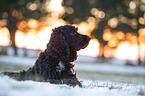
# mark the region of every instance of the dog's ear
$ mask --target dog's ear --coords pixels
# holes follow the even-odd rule
[[[64,35],[59,32],[54,32],[57,30],[53,31],[52,35],[51,33],[51,38],[48,46],[46,47],[50,46],[48,47],[52,47],[49,49],[51,49],[51,53],[52,51],[54,55],[57,55],[60,61],[65,64],[65,63],[69,63],[70,61],[70,57],[69,59],[70,53],[70,51],[69,46],[66,40],[65,41],[65,37],[63,36]]]

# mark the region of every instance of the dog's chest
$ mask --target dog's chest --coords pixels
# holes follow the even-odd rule
[[[58,66],[56,66],[56,71],[60,72],[65,69],[64,66],[64,64],[60,61],[58,64]]]

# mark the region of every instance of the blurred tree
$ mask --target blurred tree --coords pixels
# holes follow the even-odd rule
[[[106,18],[102,18],[99,23],[102,23],[97,25],[99,25],[98,29],[96,29],[93,33],[98,39],[102,41],[102,33],[101,34],[100,36],[100,32],[101,32],[103,32],[99,30],[103,29],[106,26],[108,26],[108,20],[114,17],[117,17],[121,15],[130,19],[136,18],[134,19],[138,20],[138,19],[143,16],[145,11],[144,11],[140,8],[140,4],[141,5],[143,4],[141,0],[106,0],[108,1],[104,0],[86,0],[84,3],[84,0],[64,0],[64,4],[68,9],[68,7],[72,7],[74,11],[73,14],[67,14],[66,12],[64,19],[70,22],[71,23],[75,23],[72,21],[76,18],[77,18],[81,21],[83,21],[87,20],[87,17],[92,16],[91,11],[92,8],[97,8],[99,10],[104,11],[106,16],[104,17]],[[138,27],[134,29],[140,29],[141,25],[138,21],[137,23]],[[134,9],[130,9],[130,7],[133,8],[130,6],[135,6],[135,8]]]
[[[67,8],[72,7],[74,11],[73,14],[70,14],[66,13],[64,19],[70,22],[71,23],[78,23],[82,21],[86,21],[88,17],[92,16],[92,17],[96,18],[97,23],[96,24],[96,28],[92,33],[99,41],[105,45],[108,43],[104,41],[102,37],[103,35],[103,31],[106,26],[107,26],[111,29],[117,30],[121,30],[126,33],[127,31],[134,32],[138,34],[138,30],[145,25],[140,24],[139,19],[139,18],[144,16],[145,19],[144,13],[145,11],[145,1],[143,0],[84,0],[64,0],[64,4],[66,7]],[[98,14],[92,14],[91,11],[94,11],[93,8],[97,8],[94,10],[99,11],[97,10],[102,11],[105,13],[105,17],[103,18],[98,18],[96,15]],[[118,26],[113,27],[113,28],[108,25],[108,21],[115,17],[118,21]],[[122,22],[119,20],[121,17],[126,18],[125,21],[127,23]],[[130,26],[128,30],[125,30],[129,27],[127,26]],[[76,21],[76,17],[78,22],[73,22]],[[133,25],[133,23],[135,24],[137,25]],[[140,58],[139,61],[140,63]],[[130,21],[127,21],[128,20]]]
[[[124,32],[131,31],[138,34],[138,30],[145,25],[139,21],[140,17],[145,18],[145,1],[143,0],[84,0],[63,0],[63,5],[65,6],[66,12],[63,17],[65,21],[69,21],[69,23],[79,23],[82,21],[87,21],[88,17],[93,17],[96,23],[96,27],[92,33],[104,46],[108,43],[102,39],[104,29],[106,26],[111,29],[114,30],[121,30]],[[8,23],[7,27],[9,28],[11,35],[12,45],[15,50],[15,54],[17,54],[15,43],[15,32],[17,29],[16,25],[17,25],[19,21],[23,20],[27,20],[27,18],[32,18],[39,19],[44,16],[48,14],[48,10],[47,12],[44,7],[46,7],[44,3],[46,3],[46,1],[51,1],[49,0],[0,0],[0,19],[7,19]],[[113,18],[115,19],[113,20],[117,20],[117,26],[113,26],[113,27],[109,25],[109,21]],[[123,21],[122,17],[126,19]]]
[[[43,6],[44,0],[0,0],[0,19],[6,19],[8,20],[7,25],[8,29],[10,30],[12,45],[10,45],[14,48],[15,52],[15,55],[17,55],[17,49],[15,43],[15,31],[17,30],[17,26],[15,25],[17,25],[19,21],[24,20],[26,20],[28,18],[33,18],[38,19],[42,16],[45,16],[47,12],[45,12],[43,8],[44,8]]]
[[[80,20],[81,21],[85,21],[87,17],[91,15],[90,13],[91,7],[89,3],[91,2],[89,0],[85,0],[85,3],[84,0],[64,0],[64,5],[66,6],[66,10],[67,9],[71,7],[72,8],[74,12],[71,14],[70,14],[66,12],[64,19],[68,21],[70,21],[68,22],[72,24],[75,23],[79,23]],[[77,17],[78,21],[78,22],[74,22]]]

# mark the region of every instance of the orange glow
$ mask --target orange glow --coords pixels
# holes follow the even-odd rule
[[[21,30],[22,30],[27,27],[27,22],[23,20],[24,21],[22,21],[17,24],[17,28]]]
[[[28,22],[28,27],[33,28],[37,28],[38,26],[39,21],[38,23],[38,21],[34,19],[30,19]]]
[[[46,46],[50,39],[51,31],[54,28],[63,25],[70,24],[62,19],[59,18],[64,15],[65,11],[69,14],[70,14],[74,13],[74,9],[70,7],[66,7],[66,8],[62,6],[63,0],[46,0],[43,10],[49,12],[47,13],[51,13],[46,17],[41,18],[40,21],[33,19],[32,18],[26,21],[20,21],[17,25],[18,30],[17,30],[15,35],[16,37],[16,46],[22,48],[32,49],[37,50],[37,49],[41,50],[45,50]],[[134,60],[137,58],[138,54],[138,50],[140,48],[141,52],[141,57],[145,49],[143,48],[145,44],[141,42],[144,42],[145,33],[145,29],[143,29],[143,28],[139,30],[139,36],[140,44],[139,48],[138,47],[137,43],[138,39],[136,35],[131,33],[124,34],[122,31],[113,31],[113,33],[111,29],[105,29],[103,33],[103,40],[107,41],[109,43],[102,49],[104,52],[104,56],[108,58],[113,56],[120,59],[125,59]],[[96,27],[97,30],[98,24],[102,18],[104,18],[106,14],[102,11],[101,11],[96,8],[92,8],[90,12],[94,16],[88,17],[86,21],[81,21],[78,17],[71,21],[73,21],[75,26],[78,27],[78,32],[82,34],[88,35],[92,37],[93,37],[91,33]],[[97,57],[95,56],[100,56],[100,43],[96,38],[92,39],[91,40],[88,46],[84,49],[79,51],[78,54],[81,55],[90,56]],[[108,25],[113,28],[117,27],[119,22],[126,23],[128,24],[129,19],[123,16],[118,16],[120,17],[115,17],[108,20]],[[35,3],[30,2],[26,7],[30,10],[36,10],[39,6],[38,4],[34,2]],[[12,16],[17,17],[20,13],[16,10],[12,10]],[[135,9],[134,1],[129,3],[129,8],[131,9]],[[7,42],[7,46],[9,44],[10,40],[9,41],[10,36],[4,36],[9,39],[7,40],[1,40],[3,38],[0,38],[0,42],[1,41],[3,41]],[[145,22],[143,17],[140,17],[138,21],[139,21],[140,24],[144,24],[144,22]],[[130,19],[131,27],[135,26],[136,22],[136,21],[132,19],[132,22]],[[6,12],[3,16],[3,17],[7,17],[7,16]],[[1,28],[0,30],[0,36],[5,37],[1,35]],[[118,43],[122,41],[123,41],[124,39],[125,42]],[[125,41],[126,38],[129,42]],[[69,0],[70,2],[73,0]],[[1,46],[1,42],[0,43]]]
[[[117,27],[118,23],[118,19],[117,18],[113,18],[108,21],[108,25],[113,28]]]
[[[109,41],[112,37],[112,33],[109,29],[105,29],[104,31],[103,38],[105,41]]]
[[[51,27],[47,27],[42,29],[38,32],[38,37],[40,41],[40,50],[45,50],[46,48],[47,43],[49,42],[52,28]]]
[[[44,27],[43,26],[44,25],[39,25],[39,24],[38,22],[38,26],[42,26],[41,27],[42,28],[36,31],[37,30],[32,28],[35,28],[31,26],[31,22],[34,22],[32,21],[30,22],[31,19],[28,21],[28,25],[30,23],[31,29],[27,30],[27,32],[25,34],[22,32],[18,30],[16,32],[16,46],[18,47],[30,49],[34,49],[37,50],[35,49],[45,50],[47,43],[49,42],[52,28],[58,27],[59,26],[68,24],[63,20],[62,19],[58,19],[50,23],[49,21],[49,28],[48,26]],[[81,55],[89,56],[93,56],[94,57],[99,55],[99,50],[100,44],[98,40],[96,39],[91,39],[90,43],[89,43],[88,47],[78,52]],[[91,36],[91,33],[93,29],[94,28],[96,27],[91,24],[93,24],[92,22],[88,23],[84,22],[81,22],[81,23],[77,25],[75,24],[76,27],[78,27],[78,31],[82,34],[85,34]],[[35,21],[34,24],[32,25],[35,25]]]
[[[81,55],[96,57],[97,56],[101,56],[103,53],[106,58],[113,57],[121,59],[135,60],[139,57],[141,57],[141,60],[144,60],[145,54],[145,28],[142,28],[138,30],[139,37],[137,34],[129,32],[125,34],[121,31],[119,31],[112,28],[116,28],[119,24],[124,23],[130,25],[133,29],[137,29],[137,22],[138,22],[143,25],[145,25],[145,13],[144,15],[137,20],[138,19],[130,19],[122,15],[109,19],[107,23],[109,27],[104,27],[107,29],[104,29],[103,34],[103,39],[107,45],[103,46],[103,42],[101,47],[98,40],[94,38],[90,40],[89,44],[86,48],[79,51],[78,54]],[[67,14],[63,13],[72,14],[76,11],[72,7],[62,6],[64,0],[45,0],[46,2],[45,3],[42,7],[40,11],[44,11],[49,13],[50,14],[45,17],[43,17],[38,20],[31,18],[30,18],[25,21],[23,19],[22,13],[18,10],[12,10],[10,15],[17,18],[17,19],[21,20],[23,20],[18,22],[16,26],[17,26],[18,29],[15,34],[15,42],[17,47],[38,50],[45,50],[48,42],[49,42],[51,34],[52,29],[56,27],[68,24],[70,23],[61,19],[61,18]],[[102,11],[96,8],[92,8],[90,11],[91,16],[86,18],[86,21],[81,21],[81,19],[79,18],[75,18],[71,21],[76,24],[72,24],[77,27],[78,27],[78,31],[79,33],[87,35],[93,37],[91,33],[95,28],[96,30],[99,25],[98,25],[106,15],[105,12]],[[7,27],[0,27],[0,46],[9,46],[11,42],[10,39],[10,33]],[[30,11],[34,11],[38,9],[41,5],[36,2],[39,1],[40,0],[35,0],[37,1],[35,2],[29,2],[26,6],[26,8]],[[3,19],[0,20],[0,26],[6,26],[8,22],[7,18],[9,15],[6,11],[2,15]],[[128,1],[129,7],[129,12],[133,13],[137,7],[135,1],[130,1],[129,3]],[[72,1],[73,0],[65,0],[68,5],[71,5]],[[34,13],[35,16],[40,13],[34,12]],[[142,9],[144,8],[140,6],[141,10]],[[141,0],[144,1],[143,4],[145,0]],[[22,15],[22,19],[20,17],[21,17]]]
[[[25,21],[21,21],[18,25],[19,28],[22,29],[21,26],[26,23],[26,25],[27,25],[32,29],[28,29],[25,33],[20,31],[21,30],[17,30],[15,36],[16,34],[16,46],[22,48],[32,49],[37,50],[37,49],[44,50],[45,50],[46,46],[49,41],[51,33],[51,30],[55,27],[62,26],[60,25],[64,25],[67,23],[64,20],[60,19],[54,20],[56,21],[50,22],[52,23],[48,25],[50,26],[48,27],[47,23],[46,26],[44,22],[44,25],[40,23],[36,20],[35,19],[31,19],[27,22]],[[38,26],[42,27],[38,29]],[[46,27],[44,27],[45,25]]]
[[[127,33],[126,35],[126,39],[130,41],[135,44],[137,44],[138,40],[137,36],[136,35],[136,34]]]
[[[135,60],[137,60],[138,56],[138,45],[136,44],[132,44],[131,46],[130,42],[126,41],[127,42],[123,42],[119,44],[116,51],[114,55],[115,55],[116,58],[121,59]]]
[[[60,26],[68,24],[62,19],[59,19],[54,22],[53,23],[52,28],[54,28]]]
[[[60,4],[62,4],[62,0],[57,1],[59,0],[51,0],[51,2],[49,4],[49,8],[52,10],[60,12],[63,10],[63,6]]]
[[[132,35],[131,33],[126,33],[126,39],[129,40],[131,40],[129,39],[133,36]]]
[[[79,33],[91,36],[91,32],[92,32],[95,26],[92,25],[91,27],[91,24],[89,24],[85,22],[81,22],[78,26],[77,24],[78,28],[78,31]]]
[[[39,45],[40,43],[37,37],[37,34],[35,30],[29,30],[25,36],[25,38],[24,45],[25,43],[24,47],[28,49],[36,49],[34,50],[39,49]]]
[[[91,41],[90,41],[88,46],[84,49],[79,51],[78,52],[79,55],[90,56],[95,57],[99,55],[100,48],[100,44],[98,40],[96,39],[91,39]],[[90,23],[82,22],[81,23],[77,25],[78,24],[74,24],[72,25],[78,27],[78,32],[82,34],[84,34],[90,36],[91,36],[91,32],[94,30],[95,26],[95,24],[94,23],[90,21]]]
[[[44,10],[49,12],[50,14],[46,17],[41,18],[40,20],[41,22],[35,19],[32,19],[32,18],[26,21],[19,21],[21,22],[17,23],[17,27],[18,29],[15,34],[15,42],[17,47],[22,48],[32,49],[37,50],[37,49],[41,50],[45,50],[46,46],[49,41],[51,32],[52,29],[59,26],[68,24],[68,22],[67,22],[62,19],[60,19],[60,16],[65,13],[64,12],[68,10],[69,12],[67,13],[72,14],[74,10],[70,7],[67,10],[62,6],[63,0],[47,0],[44,6],[45,6],[45,8]],[[86,23],[84,21],[78,24],[76,24],[74,25],[78,27],[78,31],[79,33],[91,36],[91,32],[93,31],[96,26],[96,18],[93,17],[89,17]],[[79,51],[80,56],[81,55],[90,56],[98,56],[99,52],[100,44],[98,40],[96,39],[91,39],[91,40],[88,46],[83,50]],[[33,3],[30,2],[26,7],[30,10],[35,10],[39,7],[38,6],[35,2]],[[99,10],[97,11],[93,14],[99,18],[103,18],[105,17],[105,13],[103,11],[99,11]],[[14,10],[12,14],[15,17],[19,15],[18,11],[16,10]],[[3,41],[2,38],[0,38],[0,41]],[[5,36],[8,37],[10,38],[10,36]],[[8,43],[8,40],[4,40],[7,41]],[[2,36],[3,37],[4,39],[4,36]],[[1,37],[1,33],[0,35]]]
[[[126,39],[125,38],[125,34],[122,32],[120,31],[116,33],[116,37],[120,40]]]
[[[67,22],[62,19],[52,18],[47,17],[45,21],[40,23],[43,23],[39,25],[42,27],[40,28],[47,27],[53,27],[54,28],[59,26],[69,24]]]
[[[96,39],[91,39],[91,41],[90,41],[88,46],[84,49],[79,51],[78,52],[79,55],[90,56],[95,57],[99,55],[99,50],[100,52],[99,47],[100,49],[100,44],[98,40]]]
[[[140,17],[138,21],[139,21],[140,24],[144,25],[145,23],[145,19],[142,17]]]
[[[0,26],[7,26],[8,22],[8,20],[6,19],[1,19],[0,22]]]
[[[52,1],[48,0],[47,0],[45,6],[46,7],[46,11],[51,12],[52,17],[58,18],[60,15],[64,14],[65,10],[63,6],[62,5],[63,0],[50,0]]]
[[[19,30],[17,30],[15,34],[15,38],[16,46],[17,47],[23,48],[24,46],[24,44],[25,36],[23,32]]]
[[[4,28],[0,27],[0,46],[9,46],[10,44],[10,33],[8,29],[9,28],[3,27]]]
[[[108,41],[108,46],[111,47],[116,47],[117,45],[117,40],[115,39],[111,39],[113,40]]]
[[[137,40],[138,40],[137,36],[132,36],[130,39],[130,40],[133,44],[137,44]]]
[[[143,62],[145,55],[145,43],[141,43],[139,47],[140,49],[140,58]]]
[[[42,29],[38,32],[35,30],[30,29],[32,30],[28,30],[28,32],[24,34],[24,33],[19,30],[16,31],[16,46],[22,48],[33,49],[38,50],[36,49],[45,50],[46,46],[46,45],[49,41],[52,28],[51,27],[47,27]]]
[[[140,30],[139,28],[139,35],[141,36],[145,36],[145,28],[141,28]]]
[[[112,53],[111,52],[111,48],[106,45],[104,48],[104,56],[107,58],[111,57]]]

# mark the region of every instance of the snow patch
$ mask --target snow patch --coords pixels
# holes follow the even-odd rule
[[[0,96],[19,96],[20,93],[21,95],[22,96],[97,96],[95,95],[100,96],[137,96],[137,95],[140,90],[140,89],[145,90],[145,86],[143,85],[132,85],[120,83],[116,83],[105,81],[107,82],[99,81],[84,80],[83,85],[85,87],[81,88],[77,87],[79,86],[73,87],[71,87],[64,84],[65,85],[52,84],[44,82],[25,81],[17,81],[10,78],[6,76],[0,76],[0,80],[1,84],[0,89]]]

